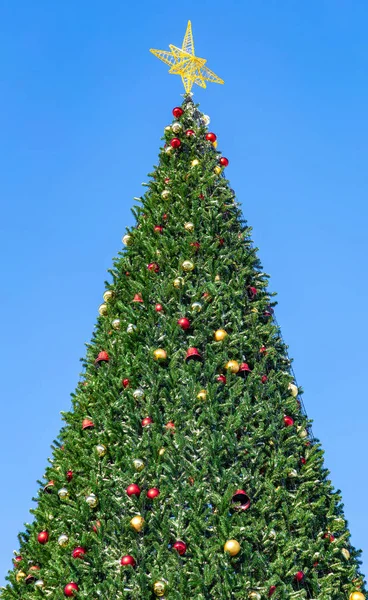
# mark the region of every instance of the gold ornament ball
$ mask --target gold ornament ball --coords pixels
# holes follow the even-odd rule
[[[184,225],[185,230],[191,232],[194,230],[194,224],[191,222],[186,222]]]
[[[288,473],[288,477],[290,478],[294,478],[298,476],[298,472],[294,469],[293,469]]]
[[[130,522],[130,525],[135,531],[139,532],[143,529],[145,522],[143,517],[139,515],[136,515],[136,516],[132,518]]]
[[[252,312],[256,314],[258,313],[258,309],[254,307],[254,308],[251,309],[251,313]]]
[[[261,594],[258,592],[254,591],[250,591],[248,595],[248,598],[251,600],[261,600]]]
[[[299,437],[303,439],[307,437],[308,435],[308,434],[307,430],[300,426],[297,429],[299,436]]]
[[[174,287],[177,288],[181,288],[184,283],[184,279],[181,277],[177,277],[173,282]]]
[[[108,311],[107,306],[108,305],[104,303],[100,305],[98,311],[101,316],[105,316],[106,315]]]
[[[288,389],[293,397],[297,397],[298,395],[298,387],[294,384],[290,382],[288,386]]]
[[[171,128],[174,133],[178,133],[182,128],[182,127],[181,123],[177,122],[175,122],[172,126]]]
[[[171,131],[172,128],[171,125],[169,125],[165,127],[165,131]]]
[[[19,582],[24,578],[26,577],[26,573],[22,572],[24,571],[19,571],[18,573],[17,571],[16,577],[16,581]]]
[[[341,553],[346,560],[349,560],[350,556],[350,552],[345,548],[344,547],[341,551]]]
[[[192,160],[191,165],[193,167],[195,167],[199,165],[200,163],[201,162],[197,159],[193,159],[195,160]]]
[[[167,585],[165,581],[163,580],[158,580],[160,581],[156,581],[153,585],[153,590],[155,595],[159,597],[163,597],[167,589]]]
[[[223,341],[226,337],[228,335],[226,331],[223,329],[219,329],[214,332],[214,337],[215,341]]]
[[[165,148],[165,153],[167,154],[171,154],[173,151],[174,150],[172,146],[170,145]]]
[[[69,493],[67,489],[66,488],[62,488],[58,491],[58,495],[61,500],[67,500],[69,496]]]
[[[222,170],[220,166],[215,166],[214,169],[214,173],[218,175],[222,172]]]
[[[166,450],[164,447],[161,447],[159,450],[158,454],[160,455],[158,456],[163,456],[165,454]]]
[[[133,461],[133,465],[135,469],[137,472],[141,472],[144,469],[145,465],[144,461],[140,459],[134,459]]]
[[[114,292],[111,290],[106,290],[103,295],[103,298],[105,302],[106,302],[110,301],[113,297],[114,296]]]
[[[136,399],[143,399],[145,395],[144,390],[141,388],[137,388],[137,389],[133,391],[133,398]]]
[[[217,283],[221,281],[221,279],[220,275],[217,274],[214,279],[215,282]]]
[[[67,535],[65,534],[61,534],[63,535],[60,535],[57,541],[58,541],[59,546],[64,547],[65,547],[68,545],[69,539]]]
[[[92,508],[96,507],[98,503],[97,497],[93,493],[86,496],[86,503]]]
[[[202,304],[198,302],[193,302],[191,306],[191,310],[194,312],[200,312],[202,309]]]
[[[241,548],[239,543],[237,540],[231,539],[226,542],[224,546],[224,552],[228,553],[231,556],[235,556],[239,553]]]
[[[197,399],[202,400],[206,400],[207,396],[207,391],[204,389],[203,389],[199,391],[197,395]]]
[[[188,272],[193,270],[194,268],[194,264],[193,262],[189,260],[185,260],[182,264],[182,267],[184,271]]]
[[[115,319],[112,321],[112,325],[113,329],[118,330],[120,327],[120,319]]]
[[[98,444],[96,447],[96,451],[99,457],[104,457],[107,451],[106,446],[102,444]]]
[[[216,149],[218,145],[218,143],[216,139],[214,142],[212,142],[213,147]]]
[[[349,597],[349,600],[365,600],[365,595],[358,591],[354,591],[356,592],[352,592]]]
[[[137,330],[137,326],[134,324],[128,324],[127,328],[126,330],[128,334],[132,334]]]
[[[227,362],[225,366],[226,369],[233,373],[238,373],[240,367],[238,362],[234,360],[231,360]]]
[[[164,189],[161,194],[161,196],[163,199],[167,199],[170,195],[170,190],[166,189]]]
[[[153,356],[155,361],[161,362],[166,360],[167,358],[167,353],[164,349],[160,348],[155,350],[154,349]]]
[[[131,235],[127,234],[123,236],[122,241],[124,245],[129,246],[133,243],[133,239]]]
[[[42,589],[44,586],[44,581],[40,579],[35,582],[35,587],[38,587],[36,588]]]

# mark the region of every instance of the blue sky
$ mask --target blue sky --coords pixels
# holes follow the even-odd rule
[[[64,2],[0,1],[0,178],[2,211],[0,224],[2,344],[1,492],[0,583],[10,563],[12,550],[17,548],[16,535],[26,520],[49,454],[49,446],[60,428],[60,411],[70,408],[70,394],[77,383],[85,342],[89,341],[113,256],[120,248],[125,227],[134,223],[130,209],[156,159],[163,128],[171,119],[171,109],[181,101],[181,78],[167,75],[166,66],[149,54],[148,49],[181,44],[188,18],[192,20],[196,51],[227,84],[194,91],[203,111],[211,116],[211,129],[218,135],[219,147],[230,160],[227,173],[253,231],[264,268],[271,276],[271,289],[278,292],[277,317],[294,362],[298,383],[305,388],[304,403],[326,451],[326,463],[336,488],[341,489],[354,544],[365,551],[365,566],[368,560],[367,477],[367,305],[368,87],[367,3],[363,1],[324,0],[251,2],[247,0],[164,2],[125,3],[119,0]]]

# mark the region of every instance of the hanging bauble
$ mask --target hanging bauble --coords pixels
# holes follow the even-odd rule
[[[186,330],[188,330],[189,329],[191,325],[190,320],[185,317],[183,317],[178,319],[177,323],[181,329]]]
[[[134,296],[132,301],[134,302],[143,303],[143,301],[142,297],[140,293],[136,293]]]
[[[178,119],[179,118],[182,116],[184,111],[183,110],[181,107],[175,107],[172,111],[173,116]]]
[[[283,419],[285,426],[291,426],[295,423],[294,422],[293,418],[287,415],[285,415]]]
[[[194,224],[191,222],[186,222],[184,225],[184,229],[187,231],[192,232],[194,229]]]
[[[137,388],[137,389],[133,391],[133,398],[137,400],[139,399],[143,399],[145,397],[145,393],[143,389],[141,388]]]
[[[165,594],[167,590],[167,583],[163,580],[159,580],[153,583],[153,590],[154,594],[158,597],[163,597]]]
[[[172,545],[172,548],[177,551],[179,555],[183,556],[186,552],[187,550],[187,546],[183,541],[179,540]]]
[[[219,167],[218,165],[214,167],[214,173],[217,175],[221,174],[222,170],[220,166]]]
[[[160,271],[160,267],[159,267],[158,263],[154,262],[152,262],[147,265],[148,270],[149,270],[153,272],[158,273]]]
[[[61,500],[67,500],[69,497],[69,493],[67,489],[67,488],[64,487],[58,490],[58,495]]]
[[[133,483],[126,488],[126,492],[129,497],[134,496],[140,497],[141,490],[139,486],[137,484]]]
[[[276,591],[276,587],[277,586],[273,585],[271,586],[270,587],[268,593],[268,597],[271,597],[274,593]]]
[[[105,316],[106,315],[108,311],[107,304],[104,303],[100,305],[98,311],[101,316]]]
[[[220,165],[224,167],[227,167],[229,163],[229,160],[225,157],[221,157],[219,160]]]
[[[86,555],[86,551],[84,547],[78,546],[72,552],[72,557],[75,558],[82,558]]]
[[[173,421],[169,421],[165,426],[166,429],[172,430],[174,431],[175,429],[175,425]]]
[[[163,311],[163,307],[160,303],[156,303],[155,306],[155,311],[157,312],[161,312]]]
[[[165,153],[168,154],[172,154],[173,152],[173,150],[172,145],[171,147],[170,145],[165,148]]]
[[[267,375],[262,375],[261,380],[261,381],[264,385],[268,380],[268,379]]]
[[[49,535],[47,531],[46,530],[42,530],[44,531],[39,532],[37,536],[37,541],[41,544],[45,544],[47,543],[49,539]]]
[[[306,429],[301,426],[298,426],[297,429],[299,437],[303,439],[307,437],[308,435],[308,433]]]
[[[182,124],[177,122],[173,124],[171,128],[172,130],[175,134],[179,133],[179,132],[182,128]]]
[[[180,147],[181,143],[180,139],[175,137],[170,142],[170,144],[172,148],[176,148]]]
[[[201,312],[202,308],[202,304],[199,302],[193,302],[191,306],[191,310],[198,313]]]
[[[223,384],[226,384],[226,376],[222,374],[221,374],[216,377],[216,381]]]
[[[23,580],[26,576],[26,572],[25,574],[23,571],[18,571],[20,572],[17,572],[16,576],[16,580],[18,583]]]
[[[206,400],[207,396],[207,391],[204,389],[203,389],[199,391],[197,395],[197,399],[202,400],[202,401]]]
[[[198,159],[193,159],[191,162],[191,167],[193,168],[197,166],[199,166],[200,162]]]
[[[61,534],[58,539],[58,545],[62,547],[66,547],[69,541],[69,539],[67,535],[65,534]]]
[[[154,350],[153,355],[154,360],[158,362],[163,362],[167,360],[167,353],[164,349],[160,348]]]
[[[239,368],[238,375],[244,377],[242,378],[246,378],[249,374],[251,371],[251,370],[248,364],[244,362],[240,364]]]
[[[148,416],[148,417],[143,418],[141,423],[143,427],[149,426],[149,425],[153,423],[153,422],[152,418]]]
[[[126,555],[122,557],[120,563],[123,566],[129,566],[134,567],[136,566],[136,562],[132,555]]]
[[[163,226],[159,225],[155,225],[154,228],[154,232],[157,233],[162,234],[163,232]]]
[[[196,136],[195,135],[195,131],[191,129],[189,129],[185,131],[185,135],[188,137]]]
[[[19,563],[23,560],[21,555],[18,555],[14,557],[13,561],[15,565],[19,565]]]
[[[163,456],[165,454],[166,450],[166,448],[162,447],[159,450],[158,454],[160,455],[158,456]]]
[[[235,360],[230,360],[226,363],[225,368],[232,373],[238,373],[240,367],[239,363]]]
[[[26,576],[25,580],[25,584],[29,585],[30,584],[35,582],[36,581],[36,577],[34,575],[30,574],[27,576]]]
[[[226,542],[224,546],[224,552],[228,553],[231,556],[235,556],[239,553],[241,548],[239,543],[237,540],[231,539]]]
[[[176,277],[178,278],[174,279],[173,284],[175,288],[179,288],[183,286],[184,282],[184,279],[181,277]]]
[[[106,290],[103,295],[103,298],[105,302],[109,302],[114,296],[114,292],[111,290]]]
[[[150,500],[154,499],[159,496],[160,492],[158,488],[154,487],[148,490],[146,496],[147,494],[147,498],[152,499]]]
[[[78,592],[79,588],[77,584],[73,582],[69,582],[64,588],[64,595],[68,597],[71,597],[75,595],[75,592]]]
[[[341,551],[341,553],[346,560],[349,560],[350,558],[350,552],[345,548],[344,547]]]
[[[105,351],[101,351],[95,360],[95,364],[96,366],[100,366],[102,363],[106,363],[110,361],[109,356],[107,352]]]
[[[118,330],[120,327],[120,319],[115,319],[112,321],[112,325],[113,329]]]
[[[234,493],[231,500],[232,504],[232,507],[237,511],[245,511],[250,507],[251,503],[249,496],[248,496],[244,490],[239,489],[234,492]]]
[[[214,279],[215,282],[217,283],[221,281],[221,278],[219,274],[217,274]]]
[[[188,349],[186,354],[185,361],[191,360],[200,361],[202,360],[202,358],[197,348],[193,347],[192,347]]]
[[[358,591],[354,591],[356,592],[352,592],[349,597],[349,600],[365,600],[365,595]]]
[[[194,264],[193,262],[189,260],[185,260],[182,264],[182,267],[184,271],[188,272],[193,270],[194,268]]]
[[[131,235],[129,234],[127,234],[123,236],[122,241],[124,245],[129,246],[133,243],[133,239]]]
[[[306,460],[303,456],[302,458],[301,456],[300,461],[302,465],[306,464]]]
[[[98,533],[98,530],[101,526],[101,522],[98,520],[97,519],[95,523],[92,527],[92,529],[94,533]]]
[[[141,459],[133,459],[133,466],[137,472],[140,472],[144,469],[145,465],[144,461]]]
[[[211,142],[212,143],[216,141],[217,140],[217,136],[213,133],[212,132],[208,132],[205,137],[206,140]]]
[[[125,378],[122,380],[122,384],[124,388],[127,388],[129,386],[130,382],[131,381],[127,378]]]
[[[262,346],[259,351],[260,353],[261,354],[265,356],[267,353],[267,348],[264,346]]]
[[[298,473],[296,469],[291,469],[288,473],[288,477],[291,478],[296,478],[298,475]]]
[[[166,189],[165,189],[161,192],[161,196],[163,199],[167,199],[170,195],[170,190]]]
[[[228,335],[226,331],[223,329],[219,329],[214,332],[214,337],[215,341],[223,341],[226,337]]]
[[[102,444],[98,444],[96,447],[96,451],[99,457],[102,457],[106,455],[107,450],[106,446]]]
[[[250,591],[248,594],[248,596],[249,600],[261,600],[261,594],[259,592],[255,591]]]
[[[302,582],[304,578],[304,572],[302,571],[298,571],[295,575],[294,577],[297,582]]]
[[[144,518],[140,515],[136,515],[130,520],[130,524],[131,528],[135,530],[136,532],[140,532],[143,528],[145,523]]]
[[[134,334],[137,330],[137,326],[134,324],[128,324],[126,331],[129,335]]]
[[[253,286],[249,286],[248,289],[248,296],[250,299],[254,299],[256,296],[258,292],[257,288]]]
[[[288,386],[288,389],[293,397],[297,397],[298,395],[298,387],[294,384],[290,382]]]
[[[43,589],[45,584],[44,585],[44,581],[41,579],[39,579],[35,581],[35,587],[39,589]]]
[[[55,484],[53,480],[51,480],[44,486],[43,490],[44,492],[51,493],[53,491]]]
[[[95,494],[91,493],[92,494],[87,495],[85,499],[86,503],[92,508],[96,507],[98,503],[97,496],[96,498]]]

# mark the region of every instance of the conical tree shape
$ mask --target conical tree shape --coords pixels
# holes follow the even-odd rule
[[[88,347],[83,380],[72,397],[73,409],[63,415],[66,424],[53,448],[53,456],[40,487],[33,521],[20,536],[20,549],[0,598],[7,600],[73,596],[95,600],[167,598],[171,600],[278,599],[305,598],[327,600],[362,599],[363,579],[359,572],[359,553],[352,547],[339,493],[334,491],[323,463],[323,450],[312,436],[291,371],[290,361],[274,317],[267,281],[250,238],[250,229],[243,220],[222,168],[227,162],[216,150],[205,119],[188,95],[165,131],[165,144],[140,207],[132,209],[138,224],[123,237],[127,247],[115,261],[92,342]]]

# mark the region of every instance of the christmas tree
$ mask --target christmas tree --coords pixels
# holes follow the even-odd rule
[[[72,397],[72,411],[63,414],[65,424],[53,446],[53,454],[40,487],[33,521],[19,537],[20,547],[6,586],[0,593],[4,600],[40,598],[137,599],[161,597],[173,599],[279,599],[364,600],[364,582],[359,570],[359,552],[352,546],[339,492],[334,490],[323,462],[323,451],[311,430],[287,351],[274,315],[274,300],[251,238],[251,229],[244,220],[225,174],[229,160],[217,151],[216,135],[208,129],[209,120],[192,100],[192,83],[205,87],[206,81],[223,82],[204,65],[206,61],[195,56],[190,23],[181,48],[152,52],[171,66],[169,71],[182,77],[186,93],[182,105],[173,109],[173,122],[164,131],[164,144],[144,195],[133,209],[137,224],[122,237],[126,247],[113,262],[92,341],[88,346],[82,379]]]

